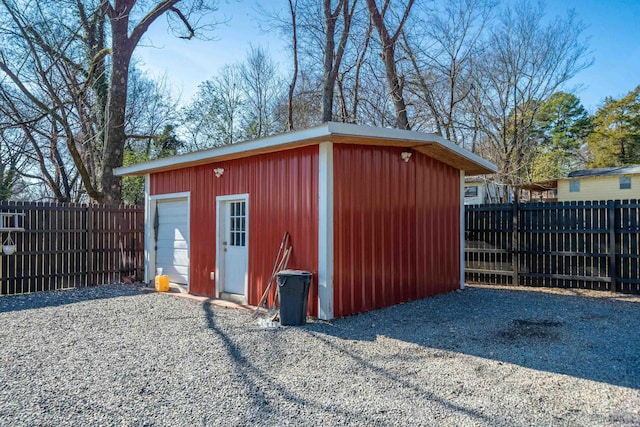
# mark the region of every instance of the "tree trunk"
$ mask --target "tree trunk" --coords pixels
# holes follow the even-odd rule
[[[385,65],[388,83],[389,84],[393,103],[396,114],[396,127],[402,129],[410,130],[411,128],[408,119],[406,104],[403,95],[403,85],[398,75],[395,58],[395,49],[394,44],[389,44],[385,45],[383,42],[383,51],[382,58]]]
[[[346,103],[346,99],[344,91],[343,82],[342,80],[344,76],[342,75],[336,79],[336,83],[338,88],[338,95],[340,102],[340,111],[341,121],[347,123],[350,121]]]
[[[335,84],[335,76],[333,72],[335,51],[335,41],[334,39],[336,22],[339,10],[342,4],[342,0],[340,0],[337,10],[334,12],[331,11],[331,0],[323,0],[325,23],[325,39],[323,63],[323,82],[322,105],[322,122],[327,122],[332,120],[333,110],[333,95]]]
[[[289,0],[289,4],[292,22],[292,40],[293,56],[294,68],[291,82],[289,86],[288,99],[288,117],[287,130],[291,131],[294,129],[293,118],[293,100],[298,74],[298,60],[297,37],[297,25],[296,16],[297,0],[296,0],[294,5],[294,0]]]
[[[323,65],[324,69],[323,94],[323,101],[322,122],[331,121],[333,116],[333,98],[336,82],[350,32],[351,21],[357,0],[354,0],[349,8],[349,0],[339,0],[338,4],[335,11],[331,12],[331,0],[324,0],[324,12],[326,29],[325,38],[325,49]],[[335,31],[336,23],[341,10],[343,17],[343,27],[337,50],[335,52]]]
[[[371,19],[369,19],[369,22],[365,37],[364,45],[358,57],[355,74],[354,81],[353,94],[351,115],[351,119],[353,123],[357,123],[359,101],[360,77],[361,71],[365,61],[371,38],[373,27]]]
[[[444,127],[441,116],[437,108],[433,98],[431,89],[427,83],[418,63],[416,57],[407,37],[403,31],[402,36],[405,50],[413,67],[417,81],[417,85],[424,95],[424,101],[432,114],[436,127],[436,134],[442,136],[442,130]]]
[[[101,183],[103,198],[100,202],[107,204],[121,204],[121,178],[114,175],[113,169],[122,166],[126,137],[125,126],[128,80],[131,55],[132,51],[131,41],[128,37],[128,19],[111,19],[112,39],[111,73],[105,117],[105,131],[102,170]]]
[[[379,35],[382,47],[382,57],[385,67],[390,91],[396,114],[396,127],[407,130],[411,129],[408,119],[406,104],[403,95],[403,85],[397,70],[395,56],[395,44],[399,35],[400,35],[414,1],[415,0],[409,0],[403,15],[393,36],[390,35],[385,23],[383,15],[387,10],[388,0],[383,8],[383,14],[378,10],[375,0],[367,0],[367,4],[370,16],[375,27]]]

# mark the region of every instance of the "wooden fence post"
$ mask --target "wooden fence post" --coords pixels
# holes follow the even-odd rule
[[[608,257],[609,261],[609,276],[611,281],[610,288],[610,292],[617,292],[617,282],[616,259],[616,240],[615,217],[615,203],[613,200],[609,200],[607,204],[608,225],[609,239]]]
[[[518,208],[518,203],[514,201],[512,211],[512,241],[511,250],[512,258],[513,280],[513,285],[520,286],[519,273],[519,232],[518,215],[519,217]]]
[[[87,261],[87,281],[86,286],[90,286],[94,284],[93,279],[95,276],[94,272],[93,257],[93,248],[94,244],[93,233],[93,220],[94,222],[92,204],[86,205],[86,210],[87,226],[86,230],[87,234],[87,249],[86,253]]]

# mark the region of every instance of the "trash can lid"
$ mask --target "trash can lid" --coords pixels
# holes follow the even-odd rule
[[[305,276],[312,275],[311,271],[300,270],[286,269],[288,270],[283,270],[278,273],[278,276],[282,275],[285,276]]]

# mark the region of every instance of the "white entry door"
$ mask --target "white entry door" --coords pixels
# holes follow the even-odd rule
[[[222,269],[220,291],[222,292],[240,295],[245,295],[248,277],[248,209],[247,196],[241,196],[235,199],[227,199],[219,200],[220,229],[218,234],[221,238],[219,248],[221,260],[219,264]]]

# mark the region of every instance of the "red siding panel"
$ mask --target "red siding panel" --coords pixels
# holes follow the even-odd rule
[[[415,159],[416,163],[416,181],[418,182],[416,194],[416,260],[416,275],[418,279],[418,297],[420,298],[460,288],[460,172],[453,168],[427,156],[418,154]]]
[[[415,151],[408,163],[401,159],[402,148],[349,145],[335,145],[334,150],[334,313],[336,317],[370,310],[459,288],[459,171]]]
[[[190,234],[190,291],[195,294],[211,296],[215,295],[215,283],[210,280],[210,272],[215,270],[216,248],[215,240],[216,206],[216,196],[249,193],[249,304],[257,304],[268,282],[283,233],[289,231],[293,248],[288,267],[311,270],[317,278],[318,244],[318,145],[281,152],[158,173],[151,175],[150,190],[152,195],[191,191]],[[317,280],[314,281],[309,298],[309,313],[317,316]],[[224,167],[224,174],[219,178],[214,177],[213,168]]]

